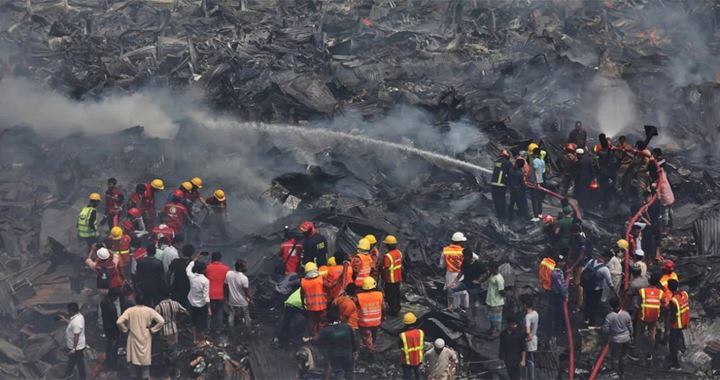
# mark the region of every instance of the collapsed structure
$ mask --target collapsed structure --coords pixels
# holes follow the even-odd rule
[[[664,254],[677,259],[683,283],[692,287],[694,330],[688,332],[689,357],[699,373],[712,374],[717,362],[718,285],[716,253],[720,236],[716,178],[717,102],[716,6],[711,2],[669,2],[664,7],[624,1],[526,3],[497,1],[479,3],[419,1],[268,2],[156,1],[152,2],[33,2],[0,4],[0,51],[2,55],[0,160],[4,173],[0,231],[2,263],[0,293],[4,305],[0,346],[1,369],[7,376],[28,378],[51,377],[61,360],[62,329],[51,319],[70,299],[86,305],[97,303],[75,239],[74,219],[86,193],[98,190],[108,176],[116,176],[125,188],[154,176],[173,184],[201,172],[205,181],[228,191],[234,241],[214,247],[230,256],[247,258],[258,294],[257,316],[273,316],[277,302],[274,256],[284,227],[309,219],[316,221],[333,250],[353,251],[356,240],[368,233],[397,235],[408,258],[404,307],[414,310],[428,336],[443,337],[464,354],[462,372],[475,375],[497,369],[495,343],[443,310],[441,274],[435,266],[441,248],[453,231],[466,231],[482,260],[499,259],[513,298],[537,291],[536,267],[545,237],[539,226],[521,223],[506,226],[493,218],[485,174],[472,169],[393,150],[373,141],[344,140],[341,135],[290,133],[288,129],[206,119],[193,112],[161,107],[175,133],[158,136],[137,107],[139,127],[100,117],[94,126],[79,117],[59,134],[53,132],[53,122],[64,124],[62,114],[37,119],[14,95],[28,85],[17,77],[27,77],[85,104],[89,115],[99,99],[117,100],[149,86],[202,90],[213,109],[243,121],[327,127],[444,152],[487,168],[501,147],[524,147],[530,138],[544,138],[553,162],[562,154],[557,141],[578,118],[593,130],[613,135],[638,133],[642,122],[661,126],[660,143],[670,155],[670,180],[679,196],[674,229],[664,243]],[[236,375],[251,367],[255,378],[286,378],[296,375],[291,359],[275,366],[265,323],[257,336],[239,341],[219,342],[203,356]],[[601,250],[622,233],[628,209],[587,212],[585,222]],[[537,368],[546,378],[567,369],[563,347],[546,347],[539,353]],[[384,323],[378,351],[393,350],[400,321]],[[377,365],[359,368],[366,376],[396,377],[398,368]],[[598,350],[585,338],[587,355],[579,355],[578,374],[592,366]],[[188,351],[182,358],[192,361],[200,354]],[[555,214],[558,203],[546,205]],[[400,104],[418,108],[397,110]]]

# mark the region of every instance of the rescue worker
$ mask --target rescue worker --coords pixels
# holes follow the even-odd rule
[[[159,244],[160,239],[165,238],[167,239],[169,244],[173,244],[177,239],[175,234],[175,230],[169,226],[165,224],[160,224],[152,229],[152,240],[156,245]]]
[[[97,242],[99,236],[97,214],[97,207],[101,199],[101,195],[98,193],[91,193],[88,198],[89,200],[88,204],[83,208],[81,210],[78,216],[76,226],[79,239],[86,243],[89,253],[91,252],[93,247]]]
[[[112,255],[118,255],[119,259],[119,265],[126,277],[129,277],[129,273],[131,261],[131,257],[130,252],[132,239],[129,235],[125,234],[122,228],[118,226],[116,226],[111,229],[106,244],[106,246]]]
[[[528,212],[526,175],[524,169],[527,165],[523,158],[517,158],[514,165],[509,172],[508,185],[510,192],[510,202],[508,210],[508,217],[512,222],[516,207],[517,209],[517,215],[519,215],[520,219],[526,221],[530,219]]]
[[[569,253],[570,243],[572,235],[572,228],[573,222],[572,209],[566,206],[562,208],[562,214],[555,224],[555,228],[554,232],[556,244],[556,249],[558,253],[567,256]]]
[[[682,330],[688,327],[690,322],[690,316],[689,297],[687,291],[679,291],[679,285],[678,281],[674,279],[670,279],[667,286],[669,290],[673,295],[670,301],[667,317],[667,324],[669,331],[668,343],[670,352],[670,358],[671,362],[670,367],[671,370],[682,370],[679,358],[679,352],[685,348],[683,333]]]
[[[333,301],[333,305],[337,307],[339,311],[341,321],[348,323],[356,332],[359,328],[358,321],[359,323],[358,307],[356,303],[356,288],[355,283],[351,282],[346,285],[345,290]]]
[[[303,254],[302,251],[302,245],[291,233],[288,226],[285,226],[284,231],[283,240],[280,246],[280,257],[282,261],[284,274],[287,277],[299,274],[300,272],[300,261]],[[210,204],[209,199],[207,204]]]
[[[142,216],[143,214],[144,223],[148,230],[152,230],[152,225],[147,224],[149,220],[148,211],[148,203],[144,196],[147,192],[147,188],[145,184],[136,184],[135,192],[131,194],[127,206],[128,209],[135,208],[141,211]]]
[[[389,314],[394,317],[398,316],[401,308],[401,283],[403,280],[403,273],[402,269],[403,255],[401,251],[397,249],[397,238],[392,235],[388,235],[382,240],[387,250],[382,260],[383,278],[383,286],[389,309]]]
[[[186,225],[192,221],[192,220],[187,209],[183,203],[184,193],[179,190],[175,190],[173,194],[173,199],[163,207],[161,214],[162,223],[173,229],[174,232],[178,234],[182,234]]]
[[[328,247],[326,238],[322,235],[318,233],[316,227],[312,222],[307,221],[300,224],[300,232],[304,235],[302,263],[304,265],[309,262],[315,262],[319,266],[327,265]]]
[[[604,133],[598,136],[600,143],[596,144],[593,151],[597,157],[597,167],[598,171],[597,178],[599,186],[600,198],[600,202],[603,209],[604,209],[609,205],[614,189],[612,182],[616,177],[617,166],[617,162],[613,153],[611,143]]]
[[[145,186],[146,190],[144,195],[145,207],[145,213],[148,219],[145,226],[154,226],[157,218],[157,211],[155,205],[155,195],[161,191],[165,189],[164,182],[160,179],[155,178],[151,181]]]
[[[666,260],[663,262],[662,275],[659,281],[663,289],[663,300],[667,305],[674,294],[668,287],[668,283],[670,280],[679,281],[678,275],[674,272],[674,262],[671,260]]]
[[[460,295],[455,292],[451,289],[450,285],[454,283],[461,269],[463,259],[464,243],[468,240],[462,232],[455,232],[451,238],[451,244],[443,248],[439,265],[446,270],[445,279],[445,289],[447,292],[448,308],[451,312],[459,302],[455,302]],[[457,294],[457,298],[453,296]]]
[[[212,196],[207,198],[204,202],[205,205],[210,208],[211,213],[207,216],[207,223],[212,228],[210,234],[217,231],[222,240],[226,241],[230,239],[227,229],[227,224],[229,220],[226,195],[222,189],[216,189]]]
[[[369,234],[363,237],[368,240],[370,244],[369,254],[372,259],[372,264],[371,271],[370,275],[377,280],[379,279],[378,264],[381,262],[380,257],[380,252],[377,246],[377,239],[374,234]]]
[[[564,276],[565,260],[564,256],[560,255],[557,258],[555,267],[551,273],[550,307],[551,309],[550,318],[551,324],[550,328],[551,332],[551,337],[555,338],[565,330],[564,319],[564,304],[568,299],[568,286]]]
[[[130,235],[133,240],[142,238],[148,234],[142,216],[142,212],[137,208],[130,208],[127,212],[127,216],[121,224],[121,226],[126,234]]]
[[[117,186],[117,181],[114,177],[107,180],[107,188],[105,194],[105,205],[104,220],[110,228],[119,224],[119,212],[124,202],[125,198],[123,190]]]
[[[359,319],[358,323],[363,342],[370,354],[376,353],[375,345],[375,341],[378,329],[382,322],[384,297],[382,292],[376,290],[376,280],[369,276],[364,278],[362,285],[362,291],[357,294],[358,317]]]
[[[106,291],[110,289],[118,289],[122,288],[124,280],[118,266],[119,262],[119,255],[112,255],[108,249],[104,248],[99,248],[95,254],[96,258],[92,260],[91,253],[86,257],[85,264],[91,269],[96,272],[97,278],[96,283],[97,289]]]
[[[166,202],[167,203],[173,202],[173,199],[177,197],[176,193],[177,193],[178,189],[183,194],[182,198],[182,204],[187,208],[189,212],[191,212],[192,202],[190,202],[189,197],[191,191],[193,187],[189,181],[185,181],[174,191],[168,194]]]
[[[552,284],[551,280],[552,272],[556,267],[556,263],[554,259],[550,255],[546,255],[540,263],[538,276],[540,283],[542,287],[546,293],[552,291]]]
[[[192,187],[188,194],[188,198],[192,205],[194,202],[199,200],[202,204],[206,205],[199,191],[199,190],[203,188],[203,183],[202,179],[198,177],[193,177],[189,182],[191,183]]]
[[[359,240],[357,246],[358,253],[352,257],[351,264],[353,272],[353,279],[357,287],[363,286],[364,280],[365,278],[372,277],[371,273],[373,265],[373,261],[370,255],[371,244],[368,240],[363,238],[364,239]]]
[[[562,195],[566,196],[571,186],[576,175],[577,165],[578,158],[576,154],[577,145],[573,143],[568,143],[565,147],[565,152],[560,161],[560,167],[562,175]]]
[[[580,205],[580,206],[586,209],[591,208],[594,203],[592,199],[591,185],[594,180],[597,185],[595,163],[592,157],[584,151],[584,149],[579,148],[575,151],[578,158],[575,180],[574,195]]]
[[[399,346],[401,350],[401,362],[403,373],[403,380],[408,380],[412,379],[421,380],[420,369],[424,359],[424,331],[416,326],[417,319],[414,313],[409,312],[404,314],[403,319],[404,328],[399,337]]]
[[[492,197],[494,204],[496,216],[498,218],[505,218],[508,210],[508,204],[506,198],[506,193],[508,178],[510,172],[512,168],[510,161],[511,154],[508,150],[504,149],[500,151],[499,156],[495,163],[490,184],[492,191]]]
[[[351,265],[346,256],[343,252],[339,251],[335,253],[335,255],[328,260],[327,273],[325,276],[325,288],[326,288],[329,301],[335,300],[345,289],[348,284],[353,282],[352,277],[353,271]],[[340,261],[340,265],[336,263]]]
[[[313,262],[309,262],[304,265],[305,276],[301,281],[300,287],[301,291],[300,295],[310,324],[310,328],[311,336],[316,336],[321,328],[326,326],[327,322],[327,296],[324,287],[324,282],[319,273],[317,265]]]
[[[573,130],[569,133],[567,141],[569,143],[575,144],[578,148],[585,148],[587,143],[587,132],[583,127],[581,121],[576,121],[575,125]]]
[[[644,366],[651,361],[654,349],[657,329],[657,323],[660,319],[663,295],[664,291],[658,288],[659,282],[659,277],[656,273],[651,279],[648,287],[639,289],[635,307],[637,311],[635,318],[637,322],[636,332],[637,336],[636,341],[636,350]]]
[[[620,162],[615,181],[615,188],[618,193],[622,193],[626,187],[628,180],[627,182],[626,174],[628,170],[633,162],[633,158],[632,147],[627,140],[626,136],[620,136],[618,142],[619,146],[613,149],[619,152],[620,159],[619,160]]]

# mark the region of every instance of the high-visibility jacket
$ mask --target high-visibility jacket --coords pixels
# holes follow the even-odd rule
[[[673,307],[674,313],[668,316],[672,321],[671,329],[682,329],[686,328],[689,324],[690,320],[690,316],[689,299],[687,292],[681,291],[674,295],[671,300]]]
[[[303,278],[301,281],[301,285],[304,301],[305,309],[309,311],[322,311],[327,309],[327,298],[324,287],[324,282],[322,277],[319,276],[313,279]]]
[[[85,206],[81,211],[78,216],[77,223],[78,236],[81,238],[90,238],[99,236],[98,233],[98,221],[96,216],[95,221],[91,226],[90,219],[91,215],[95,210],[95,208],[90,206]]]
[[[453,272],[457,273],[460,272],[463,259],[463,247],[455,244],[451,244],[443,248],[442,253],[445,261],[446,267],[446,272]]]
[[[409,366],[419,366],[423,363],[424,351],[424,331],[420,329],[411,329],[400,334],[400,338],[402,346],[401,351],[401,364]]]
[[[386,253],[384,259],[383,265],[384,271],[384,281],[387,283],[398,283],[403,280],[402,273],[402,264],[403,258],[402,253],[397,248]]]
[[[661,300],[663,296],[663,291],[654,287],[649,287],[638,290],[641,298],[640,311],[639,319],[644,322],[655,322],[659,319],[661,306]]]
[[[663,299],[665,303],[669,303],[673,295],[671,291],[669,290],[668,285],[669,280],[674,279],[672,280],[679,281],[677,274],[674,272],[669,273],[671,274],[665,274],[661,277],[660,282],[663,288]]]
[[[353,270],[357,272],[355,282],[356,286],[361,287],[363,282],[364,278],[370,276],[372,268],[372,258],[369,254],[365,253],[357,253],[352,259],[352,264]]]
[[[555,269],[556,263],[552,258],[546,257],[541,262],[539,268],[539,279],[543,288],[547,291],[551,290],[552,286],[551,281],[552,271]]]
[[[490,185],[497,187],[506,187],[508,173],[511,167],[509,159],[505,158],[500,158],[495,162],[491,180]]]
[[[108,243],[107,248],[111,253],[119,255],[119,265],[123,267],[130,263],[130,256],[131,238],[129,235],[123,234],[121,238],[118,240],[107,239]]]
[[[362,327],[375,327],[380,326],[382,319],[382,309],[384,300],[382,292],[374,290],[357,293],[358,306],[359,326]]]
[[[327,267],[327,274],[325,277],[325,283],[328,297],[331,301],[338,297],[349,283],[352,282],[352,276],[353,272],[348,261],[340,265],[331,266]]]
[[[301,289],[299,288],[298,288],[286,299],[285,304],[296,308],[301,310],[305,308],[302,303],[301,293]]]

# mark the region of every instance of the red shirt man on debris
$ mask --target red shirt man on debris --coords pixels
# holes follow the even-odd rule
[[[206,276],[209,281],[209,294],[212,319],[212,328],[217,331],[222,329],[223,317],[223,311],[225,295],[225,280],[229,267],[222,262],[222,254],[219,252],[213,252],[211,256],[211,262],[207,265],[206,272]]]
[[[183,200],[184,196],[183,192],[179,190],[175,190],[172,201],[166,204],[161,212],[162,218],[162,222],[172,229],[176,234],[182,234],[183,231],[186,225],[191,219],[188,210],[183,204]]]
[[[121,188],[117,186],[117,180],[114,178],[109,178],[107,182],[107,189],[105,193],[105,217],[110,228],[119,224],[119,212],[125,199],[125,195]]]

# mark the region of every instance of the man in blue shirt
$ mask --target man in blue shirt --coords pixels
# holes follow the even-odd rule
[[[545,163],[541,155],[541,149],[537,147],[531,152],[532,158],[531,163],[530,180],[533,185],[541,186],[544,182],[544,175],[546,168]],[[542,204],[544,197],[544,192],[539,189],[533,189],[531,195],[532,206],[533,212],[531,221],[535,222],[539,221],[542,216]]]

